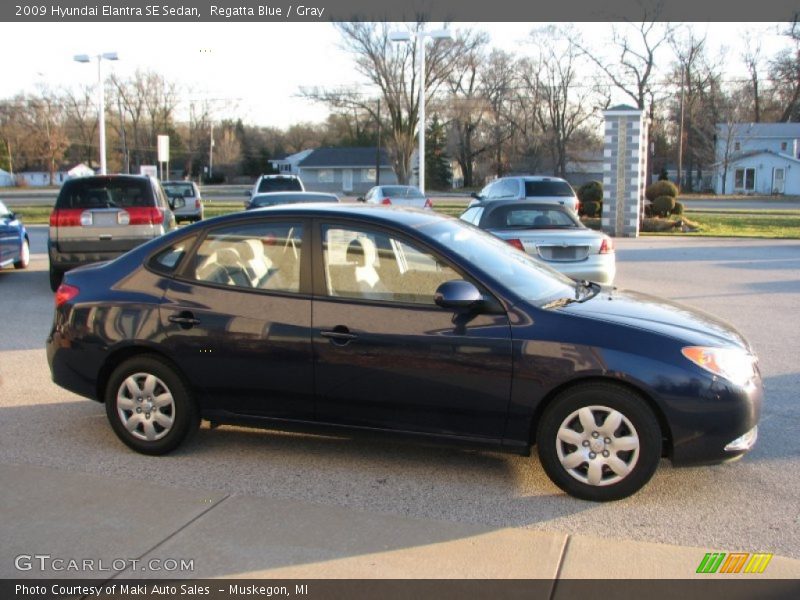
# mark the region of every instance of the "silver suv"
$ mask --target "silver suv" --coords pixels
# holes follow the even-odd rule
[[[577,214],[579,206],[577,195],[568,182],[560,178],[545,176],[510,176],[495,180],[482,189],[480,193],[471,195],[475,200],[469,205],[471,206],[477,202],[489,202],[497,200],[529,200],[544,203],[560,204],[572,210]]]
[[[51,290],[55,291],[60,284],[65,271],[84,264],[113,259],[131,249],[176,227],[176,221],[172,209],[183,207],[183,200],[177,200],[171,205],[159,182],[147,176],[121,175],[109,175],[79,178],[66,181],[60,191],[50,218],[48,246]]]
[[[174,201],[184,199],[184,206],[180,208],[176,207],[174,211],[177,222],[185,221],[195,222],[203,219],[204,215],[204,210],[203,203],[200,191],[197,185],[190,181],[163,181],[161,184],[168,197]]]

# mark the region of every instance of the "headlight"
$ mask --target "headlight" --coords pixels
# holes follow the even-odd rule
[[[739,386],[746,387],[755,376],[755,366],[756,358],[744,350],[732,348],[700,347],[683,347],[682,353],[685,357],[697,365],[713,374],[724,378]]]

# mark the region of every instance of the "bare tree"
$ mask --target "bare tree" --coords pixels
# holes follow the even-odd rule
[[[97,103],[96,96],[90,86],[85,86],[77,90],[68,90],[63,96],[66,131],[72,145],[77,150],[71,155],[79,161],[90,165],[96,157],[97,148],[96,144],[98,123],[97,114]]]
[[[407,183],[411,172],[410,160],[413,153],[419,112],[419,84],[417,63],[417,44],[421,43],[424,23],[419,22],[408,27],[413,36],[413,43],[394,45],[388,38],[390,24],[356,22],[336,24],[342,35],[344,48],[353,55],[357,71],[376,87],[377,95],[381,98],[389,131],[389,145],[394,157],[395,167],[399,181]],[[425,67],[426,99],[432,98],[455,66],[457,58],[475,44],[475,36],[468,30],[460,33],[456,41],[436,40],[429,42]],[[322,102],[337,111],[348,111],[355,107],[365,111],[376,118],[377,103],[375,98],[353,89],[339,90],[313,88],[302,91],[306,97]]]
[[[567,152],[571,139],[593,115],[595,108],[591,102],[593,90],[589,86],[579,85],[578,60],[583,54],[572,41],[573,37],[569,32],[549,28],[533,32],[539,51],[539,90],[541,101],[537,115],[542,130],[549,135],[550,150],[555,174],[562,177],[566,175]]]
[[[770,75],[775,87],[776,97],[782,108],[780,120],[786,122],[800,122],[800,27],[797,15],[795,15],[795,20],[784,33],[793,47],[782,50],[770,63]]]
[[[761,46],[759,42],[754,40],[748,36],[745,40],[745,49],[741,57],[748,71],[750,92],[751,93],[753,109],[753,121],[757,123],[761,121],[761,102],[759,82],[759,72],[761,61]]]

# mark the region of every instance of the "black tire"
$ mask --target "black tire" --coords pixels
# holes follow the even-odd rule
[[[185,384],[175,368],[157,356],[141,355],[126,360],[113,371],[106,388],[104,400],[108,419],[117,436],[127,445],[138,452],[150,455],[162,455],[171,452],[195,433],[199,427],[200,421],[198,409]],[[130,378],[134,381],[143,395],[143,400],[139,400],[125,383]],[[154,407],[154,399],[164,398],[167,393],[171,396],[172,406]],[[153,376],[157,382],[150,393],[146,391],[146,376]],[[160,424],[171,417],[172,423],[168,428]],[[153,439],[144,439],[148,432],[153,434]],[[126,428],[126,423],[137,426],[133,429]]]
[[[28,239],[23,239],[21,246],[20,259],[12,264],[17,269],[25,269],[29,266],[30,258],[30,247]]]
[[[55,268],[51,265],[49,269],[49,275],[50,287],[53,292],[55,292],[61,284],[64,276],[64,272],[60,270]]]
[[[662,447],[662,436],[659,424],[653,412],[642,397],[624,387],[607,383],[587,383],[570,388],[561,393],[546,409],[538,425],[537,442],[539,457],[545,471],[552,481],[568,494],[581,499],[600,502],[617,500],[630,496],[642,488],[652,477],[659,463]],[[589,432],[584,429],[582,417],[591,417],[598,430]],[[570,438],[575,435],[575,445],[558,438],[562,424]],[[608,429],[612,428],[616,415],[621,415],[621,420],[610,437],[606,437]],[[597,478],[599,472],[600,478],[591,484],[591,477]],[[623,449],[635,444],[636,448],[631,450]],[[579,414],[580,409],[590,409]]]

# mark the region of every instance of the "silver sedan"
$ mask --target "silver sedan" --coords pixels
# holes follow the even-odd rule
[[[615,256],[612,237],[585,227],[574,213],[561,206],[513,200],[473,204],[461,215],[461,219],[488,231],[547,264],[556,270],[576,280],[586,280],[603,284],[612,284],[616,273]]]
[[[363,198],[358,198],[358,201],[370,204],[379,204],[389,206],[397,206],[421,208],[429,209],[433,207],[431,200],[425,196],[421,190],[415,186],[401,185],[386,185],[372,187]]]

